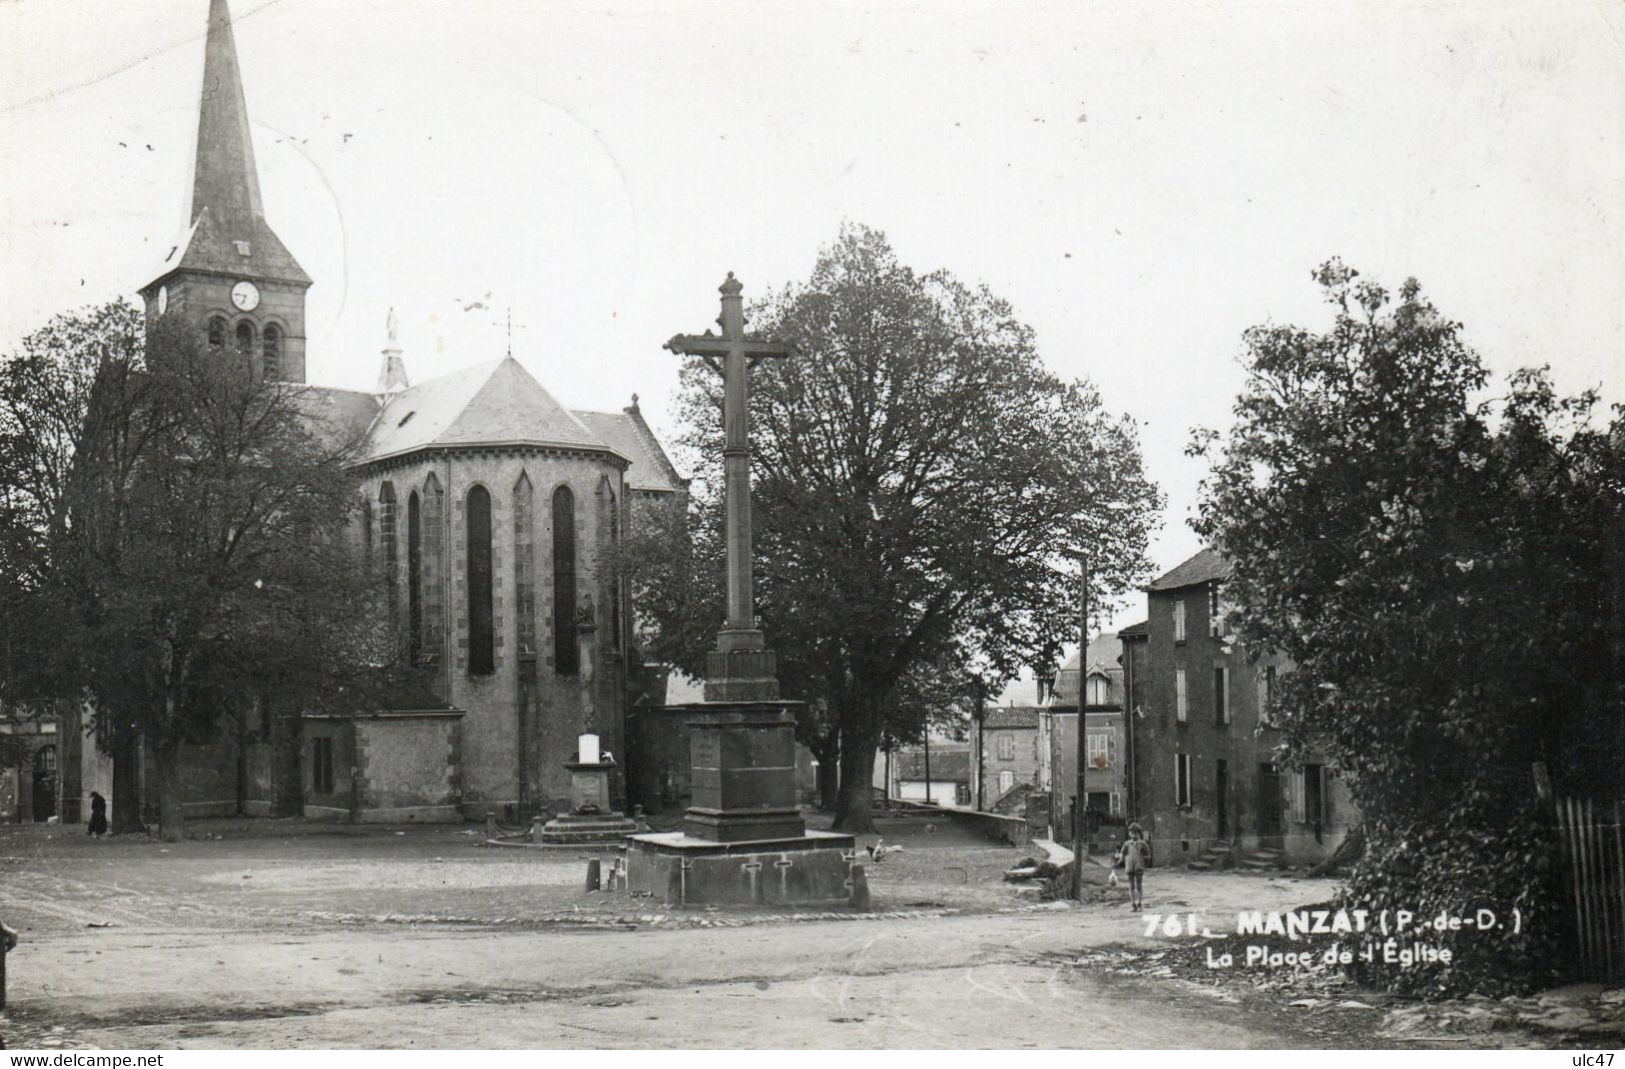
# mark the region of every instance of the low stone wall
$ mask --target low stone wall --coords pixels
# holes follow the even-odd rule
[[[1030,829],[1026,817],[1016,817],[987,812],[946,808],[936,810],[955,823],[991,840],[1015,846],[1023,845],[1031,841]]]

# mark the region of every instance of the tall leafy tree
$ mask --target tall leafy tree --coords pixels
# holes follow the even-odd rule
[[[1617,672],[1608,644],[1607,539],[1621,524],[1618,442],[1592,423],[1593,395],[1560,398],[1540,371],[1519,372],[1493,398],[1484,396],[1491,378],[1454,323],[1427,301],[1413,279],[1394,296],[1335,260],[1315,272],[1334,314],[1329,331],[1271,324],[1245,334],[1249,377],[1228,435],[1200,443],[1215,465],[1204,487],[1198,528],[1234,565],[1226,590],[1227,617],[1250,648],[1284,652],[1296,665],[1283,684],[1275,716],[1295,756],[1319,746],[1335,757],[1363,814],[1368,848],[1348,893],[1365,906],[1413,909],[1421,916],[1478,904],[1524,916],[1521,931],[1476,932],[1456,939],[1454,964],[1383,974],[1401,988],[1461,990],[1538,982],[1552,966],[1562,922],[1555,881],[1555,839],[1539,804],[1531,765],[1543,761],[1563,792],[1616,788],[1622,737]]]
[[[968,664],[976,659],[994,678],[1054,660],[1076,617],[1074,555],[1088,554],[1096,604],[1121,595],[1146,574],[1145,548],[1160,496],[1143,473],[1134,424],[1109,413],[1091,384],[1061,380],[1044,367],[1032,332],[1002,299],[940,271],[921,274],[902,264],[879,231],[850,223],[820,256],[809,280],[778,291],[752,309],[752,328],[795,344],[798,356],[757,366],[751,385],[754,523],[760,608],[787,696],[807,701],[802,737],[824,756],[839,747],[838,827],[867,831],[874,760],[882,737],[911,738],[944,683],[961,697],[972,693]],[[693,574],[671,567],[639,581],[682,588],[678,597],[657,598],[655,652],[697,668],[700,644],[721,617],[718,579],[720,508],[718,386],[708,369],[690,365],[683,375],[682,408],[698,469]]]
[[[356,699],[366,664],[386,660],[371,579],[347,525],[359,501],[358,481],[349,467],[355,443],[313,419],[301,403],[302,387],[260,378],[247,354],[206,349],[187,326],[163,319],[154,327],[145,352],[146,425],[155,429],[120,500],[100,507],[120,514],[120,537],[89,549],[99,599],[86,652],[100,710],[134,725],[153,754],[157,771],[161,825],[166,839],[184,835],[181,782],[183,746],[206,738],[263,703]],[[92,479],[91,497],[106,493],[106,480]]]
[[[91,557],[116,545],[122,501],[135,463],[156,430],[144,418],[149,384],[141,372],[145,335],[141,313],[126,301],[57,316],[24,339],[19,350],[0,363],[0,700],[23,703],[82,702],[88,696],[84,630],[95,612],[97,601]],[[113,757],[114,829],[124,831],[139,827],[137,751],[129,726],[107,719],[99,741]]]
[[[260,378],[247,354],[206,348],[188,326],[166,317],[145,328],[138,310],[119,302],[86,314],[60,317],[25,342],[22,352],[0,367],[0,464],[11,478],[0,511],[0,591],[21,613],[7,612],[5,685],[10,695],[89,701],[96,735],[115,758],[114,817],[126,826],[139,819],[133,743],[142,741],[156,764],[161,822],[166,839],[184,836],[181,782],[183,749],[272,706],[355,708],[392,682],[373,669],[397,664],[400,644],[392,629],[378,627],[377,590],[347,524],[360,498],[349,464],[355,444],[308,412],[303,387]]]

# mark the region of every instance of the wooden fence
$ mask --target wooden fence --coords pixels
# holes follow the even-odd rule
[[[1572,895],[1577,959],[1584,979],[1605,981],[1625,976],[1625,832],[1622,828],[1622,807],[1620,801],[1600,802],[1592,799],[1557,798],[1556,807],[1566,871]]]

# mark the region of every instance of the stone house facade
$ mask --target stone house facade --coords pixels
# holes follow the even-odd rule
[[[1269,725],[1265,711],[1273,682],[1291,668],[1281,657],[1270,655],[1252,661],[1223,625],[1223,584],[1230,566],[1215,553],[1205,549],[1150,584],[1145,638],[1131,637],[1128,645],[1144,644],[1143,662],[1135,660],[1132,702],[1134,813],[1156,844],[1159,862],[1191,861],[1207,850],[1280,850],[1289,861],[1314,861],[1327,857],[1358,818],[1338,771],[1329,762],[1312,758],[1296,771],[1277,762],[1278,732]]]
[[[979,797],[982,809],[993,810],[999,801],[1019,786],[1036,787],[1040,781],[1041,753],[1039,729],[1040,708],[1027,706],[990,706],[984,711],[980,727],[973,730],[971,737],[973,777],[980,777],[980,792],[976,792],[976,780],[972,781],[973,805]]]

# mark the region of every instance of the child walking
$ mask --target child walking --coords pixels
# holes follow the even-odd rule
[[[1123,844],[1120,850],[1124,871],[1129,883],[1132,911],[1140,911],[1143,904],[1143,880],[1144,872],[1151,860],[1151,847],[1144,835],[1142,827],[1137,822],[1130,824],[1128,829],[1129,837]]]

